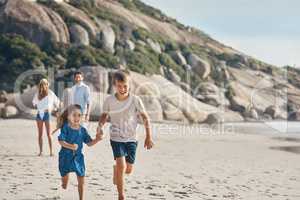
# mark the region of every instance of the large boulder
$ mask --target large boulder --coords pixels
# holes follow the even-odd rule
[[[229,110],[225,110],[223,114],[222,113],[224,120],[224,122],[240,122],[244,121],[244,119],[242,115],[238,112],[236,112]]]
[[[135,94],[140,96],[141,95],[147,95],[159,97],[159,87],[155,84],[153,84],[152,80],[148,77],[144,75],[131,71],[130,73],[131,87],[131,91]]]
[[[125,48],[131,50],[132,52],[135,48],[135,46],[134,42],[130,41],[132,40],[127,39],[125,42]]]
[[[229,102],[227,98],[225,96],[223,91],[213,83],[209,82],[204,82],[206,83],[202,83],[199,88],[199,92],[203,98],[204,99],[200,100],[210,105],[216,106],[229,106]]]
[[[0,103],[0,118],[4,117],[3,116],[3,112],[5,107],[5,104],[4,103]]]
[[[207,118],[204,122],[204,123],[209,124],[223,123],[224,121],[223,117],[219,114],[217,113],[212,113],[208,115]]]
[[[50,42],[54,42],[69,43],[69,34],[67,26],[59,15],[50,9],[42,5],[32,2],[25,0],[9,0],[6,4],[0,5],[0,33],[14,33],[19,34],[23,36],[30,41],[35,43],[40,46],[46,45]]]
[[[166,120],[175,121],[180,121],[184,122],[188,121],[182,111],[175,106],[169,102],[165,101],[161,101],[161,105],[163,110],[164,117]]]
[[[273,105],[272,105],[268,107],[267,107],[264,112],[264,114],[266,114],[270,116],[274,119],[279,115],[279,111],[278,107],[277,107]]]
[[[61,8],[66,16],[74,21],[75,21],[83,27],[86,29],[89,34],[90,39],[95,38],[99,31],[99,29],[96,24],[86,13],[79,9],[67,3],[63,2],[58,2],[58,6],[60,6],[60,10]]]
[[[85,80],[84,81],[89,84],[87,85],[92,85],[95,92],[97,92],[108,93],[110,85],[109,78],[109,72],[112,70],[109,70],[101,66],[84,66],[80,68],[80,70],[84,75]]]
[[[2,117],[5,118],[10,118],[17,117],[17,116],[19,113],[18,109],[14,106],[8,105],[9,106],[5,106],[2,110]]]
[[[100,41],[103,46],[103,49],[107,51],[107,52],[114,53],[115,51],[114,47],[116,38],[116,36],[113,29],[112,28],[109,22],[104,20],[96,19],[96,22],[98,26],[100,31],[97,35],[97,39]]]
[[[291,121],[300,121],[300,112],[298,112],[294,111],[296,112],[291,112],[288,117],[288,120]]]
[[[250,102],[237,96],[235,96],[230,99],[230,107],[233,111],[237,111],[241,113],[245,112],[247,108],[251,105]]]
[[[131,76],[132,90],[135,94],[142,95],[149,95],[154,96],[162,102],[167,102],[171,104],[181,111],[184,115],[186,119],[191,122],[200,122],[204,121],[209,113],[216,111],[216,107],[211,106],[203,103],[194,98],[183,90],[178,86],[160,75],[145,76],[131,71]]]
[[[76,45],[84,45],[88,46],[89,44],[89,36],[87,31],[81,26],[77,24],[72,25],[69,29],[70,30],[71,42],[75,44]]]
[[[246,118],[255,119],[253,120],[258,120],[259,118],[259,117],[258,113],[255,108],[249,108],[251,109],[246,109],[244,113],[243,113]]]
[[[169,80],[173,82],[178,85],[181,81],[181,77],[172,69],[169,69],[167,75]]]
[[[157,94],[161,100],[162,101],[166,101],[170,103],[175,106],[182,111],[187,119],[191,122],[203,122],[206,118],[208,114],[209,113],[213,112],[217,109],[214,107],[200,102],[184,91],[178,86],[159,75],[151,75],[150,79],[154,85],[158,88],[158,94]]]
[[[182,65],[186,65],[187,63],[187,62],[185,58],[180,51],[175,51],[171,53],[172,58],[174,59],[177,64]]]
[[[146,41],[148,44],[152,49],[154,51],[159,54],[163,52],[162,51],[159,43],[153,41],[153,40],[149,38],[148,37]]]
[[[33,108],[32,101],[37,91],[37,87],[35,85],[34,87],[27,89],[20,94],[21,93],[14,93],[10,95],[9,96],[8,100],[6,103],[7,107],[9,105],[16,107],[22,112],[26,112],[28,109],[32,109]]]
[[[163,113],[161,105],[158,99],[158,98],[151,96],[145,95],[140,96],[140,97],[143,103],[151,121],[153,121],[158,122],[163,120]]]
[[[7,92],[3,90],[0,90],[0,103],[5,103],[8,99]]]
[[[229,110],[227,110],[223,112],[218,112],[209,114],[204,122],[204,123],[211,124],[221,123],[230,122],[240,122],[244,121],[244,119],[238,112],[234,112]]]
[[[188,64],[193,68],[191,69],[201,77],[199,78],[205,79],[210,75],[211,71],[211,67],[209,62],[192,53],[190,53],[187,57]]]

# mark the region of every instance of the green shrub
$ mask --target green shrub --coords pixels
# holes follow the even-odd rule
[[[19,75],[27,70],[32,69],[38,68],[44,65],[49,59],[46,53],[42,52],[38,46],[25,39],[21,35],[16,35],[0,34],[0,77],[1,81],[0,84],[0,88],[5,90],[12,91],[16,80]],[[29,79],[24,82],[23,87],[27,84],[33,84],[32,80]]]
[[[110,54],[103,51],[104,50],[97,49],[90,47],[85,46],[81,46],[79,47],[73,47],[68,50],[67,57],[67,62],[66,67],[69,68],[80,68],[81,66],[88,65],[97,65],[97,64],[101,65],[105,67],[111,68],[115,67],[118,63],[118,62],[117,58]]]
[[[149,47],[148,46],[136,45],[136,47],[134,51],[132,51],[124,49],[122,54],[123,55],[119,56],[125,59],[130,70],[145,74],[146,73],[154,74],[155,73],[159,73],[160,63],[158,54],[155,52]]]
[[[165,50],[166,52],[179,50],[179,45],[174,41],[167,41],[164,46],[165,46]]]

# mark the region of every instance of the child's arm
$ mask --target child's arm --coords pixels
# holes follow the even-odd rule
[[[98,123],[96,138],[85,144],[89,145],[87,146],[92,146],[99,142],[101,140],[102,140],[104,135],[103,132],[102,128],[105,123],[106,123],[108,116],[108,114],[107,113],[103,113],[103,115],[102,113],[99,119],[99,125]]]
[[[94,145],[103,139],[103,134],[102,130],[100,131],[101,130],[97,128],[97,131],[96,138],[91,141],[92,142],[87,143],[88,146],[93,146]]]
[[[66,142],[62,140],[59,140],[59,143],[61,146],[71,150],[76,151],[78,147],[78,145],[76,144],[71,144]]]
[[[108,117],[108,113],[102,113],[99,119],[98,128],[102,129],[102,128],[107,121]]]
[[[150,125],[150,121],[148,115],[145,113],[140,113],[141,118],[142,118],[146,133],[146,136],[144,146],[145,148],[150,149],[154,146],[153,140],[152,139],[152,135]]]

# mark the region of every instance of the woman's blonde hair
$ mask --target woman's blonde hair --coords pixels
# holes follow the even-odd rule
[[[47,80],[48,79],[42,78],[44,79],[41,79],[38,85],[38,98],[39,100],[43,98],[48,95],[48,88],[49,84]]]

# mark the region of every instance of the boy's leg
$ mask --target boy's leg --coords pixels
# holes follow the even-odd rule
[[[52,143],[52,137],[50,131],[51,127],[50,126],[50,121],[45,121],[45,125],[47,134],[49,147],[50,151],[50,156],[53,156]]]
[[[66,174],[66,175],[62,177],[62,188],[64,189],[68,188],[67,187],[69,176],[69,174]]]
[[[126,142],[127,156],[125,157],[126,161],[126,168],[125,173],[127,174],[131,174],[133,170],[133,166],[135,161],[136,153],[138,143],[136,142],[128,142],[127,144]]]
[[[125,173],[127,174],[131,174],[133,170],[133,164],[132,164],[128,162],[126,162],[126,168]]]
[[[39,154],[37,155],[41,156],[42,155],[43,143],[42,137],[43,131],[43,121],[39,120],[36,120],[37,124],[38,132],[38,138],[39,150]]]
[[[116,158],[116,181],[117,187],[119,198],[119,200],[121,200],[125,199],[124,188],[124,175],[126,166],[125,157],[120,157]]]
[[[116,165],[113,165],[113,184],[116,185],[117,184],[116,175],[117,171],[116,173],[117,170]]]
[[[79,199],[82,200],[83,200],[84,186],[84,176],[77,176],[78,183],[78,187]]]

